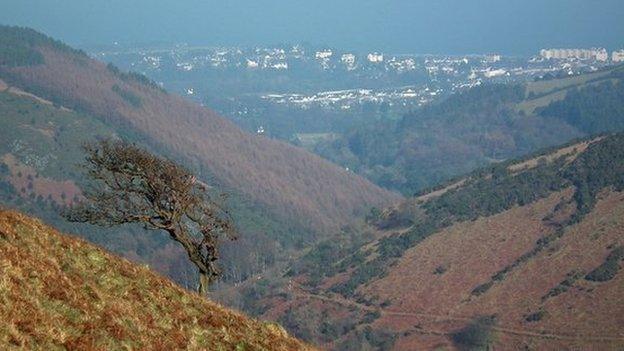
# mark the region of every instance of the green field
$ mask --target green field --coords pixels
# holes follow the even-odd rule
[[[565,78],[533,82],[526,84],[526,93],[527,99],[516,105],[516,112],[522,112],[526,114],[532,114],[538,108],[548,106],[550,103],[563,100],[570,89],[586,86],[590,86],[608,81],[616,82],[620,79],[611,78],[612,74],[623,70],[624,66],[618,66],[614,68],[602,71]]]
[[[339,135],[335,133],[297,133],[296,137],[303,147],[308,148],[312,148],[320,142],[327,141],[335,140]]]
[[[589,82],[603,78],[618,70],[622,69],[622,65],[615,68],[597,72],[574,76],[567,78],[531,82],[527,84],[526,91],[527,97],[532,94],[538,96],[554,92],[556,90],[567,89],[571,87],[583,85]]]

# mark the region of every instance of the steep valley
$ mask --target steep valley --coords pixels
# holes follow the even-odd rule
[[[371,124],[317,145],[316,152],[334,163],[283,141],[245,132],[211,110],[166,91],[148,78],[96,61],[84,53],[28,28],[0,26],[0,273],[0,316],[10,321],[0,332],[0,343],[26,347],[173,349],[187,347],[200,349],[217,342],[223,350],[304,350],[311,348],[287,334],[330,350],[464,350],[468,349],[525,350],[621,350],[624,346],[624,262],[624,100],[623,65],[580,76],[531,82],[525,85],[485,85],[464,91],[386,124]],[[164,233],[133,225],[102,228],[68,222],[59,214],[82,200],[83,190],[90,185],[79,165],[84,159],[83,143],[110,138],[122,139],[188,167],[214,194],[225,193],[241,239],[223,245],[223,279],[212,288],[211,299],[259,318],[279,323],[256,321],[187,292],[194,288],[196,272],[183,250]],[[31,321],[11,315],[11,307],[37,317]],[[49,225],[103,248],[60,234]],[[136,262],[172,279],[175,283],[158,276]],[[135,262],[131,263],[107,253],[104,249]]]

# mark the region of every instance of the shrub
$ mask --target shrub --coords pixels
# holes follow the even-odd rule
[[[572,271],[567,274],[566,278],[555,287],[550,290],[546,295],[542,297],[542,300],[545,300],[551,297],[554,297],[569,290],[577,280],[583,276],[583,273],[578,271]]]
[[[378,311],[370,311],[365,314],[362,320],[362,323],[365,324],[369,324],[373,322],[377,319],[381,317],[381,313]]]
[[[477,318],[465,327],[452,334],[452,342],[461,350],[488,350],[492,337],[492,328],[496,322],[494,317],[488,316]]]
[[[590,281],[603,282],[613,279],[619,270],[620,269],[619,262],[624,259],[624,246],[619,246],[613,250],[608,256],[603,264],[602,264],[587,275],[586,275],[585,279]]]
[[[447,270],[446,266],[440,265],[436,267],[433,273],[433,274],[438,275],[444,274]]]
[[[543,310],[540,309],[540,310],[534,313],[530,314],[525,317],[525,320],[528,322],[535,322],[539,321],[545,317],[547,313]]]
[[[480,285],[473,289],[471,292],[472,295],[478,296],[483,294],[489,290],[493,284],[493,281],[487,281],[489,282]]]

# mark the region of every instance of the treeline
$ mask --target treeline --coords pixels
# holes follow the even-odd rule
[[[166,93],[166,91],[157,83],[143,74],[136,72],[131,72],[133,71],[127,72],[121,71],[118,67],[111,63],[108,63],[106,67],[109,71],[122,80],[126,82],[133,81],[146,86],[156,89],[160,90],[162,92]]]
[[[525,88],[520,85],[492,84],[486,84],[453,95],[446,100],[440,103],[426,106],[423,109],[404,116],[400,125],[403,128],[418,125],[429,120],[433,119],[437,120],[441,118],[452,121],[461,121],[473,114],[489,114],[493,112],[498,112],[505,108],[505,104],[521,102],[525,95]]]
[[[610,81],[571,90],[567,94],[563,100],[554,102],[547,106],[538,110],[539,114],[547,118],[563,120],[571,125],[588,134],[618,131],[624,130],[624,83],[621,81],[622,77],[618,77],[619,80]],[[618,75],[624,76],[624,74],[620,73]]]
[[[44,57],[36,48],[43,46],[48,46],[61,51],[80,55],[87,57],[83,51],[74,49],[57,40],[55,40],[29,28],[13,26],[0,25],[0,66],[7,66],[11,67],[36,65],[44,63]]]

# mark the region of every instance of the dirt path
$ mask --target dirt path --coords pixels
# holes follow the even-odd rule
[[[411,312],[395,311],[389,310],[373,306],[369,306],[362,304],[340,297],[332,297],[314,294],[307,291],[299,285],[291,291],[298,297],[315,299],[338,304],[345,306],[353,306],[365,311],[378,312],[383,316],[390,317],[413,318],[435,318],[435,322],[446,321],[453,321],[470,322],[474,318],[448,315],[443,315],[421,312],[409,311]],[[547,331],[533,331],[510,328],[498,326],[493,326],[491,329],[495,331],[507,334],[526,337],[571,341],[611,342],[616,341],[620,341],[624,342],[624,336],[591,336],[581,335],[563,334]],[[428,330],[423,328],[419,328],[415,331],[423,334],[444,335],[448,336],[453,333],[444,331]]]
[[[45,105],[52,106],[56,106],[50,101],[15,87],[8,85],[7,83],[0,79],[0,91],[4,91],[18,96],[27,97]],[[70,112],[74,110],[72,110],[63,106],[57,108],[59,108],[64,111]]]

